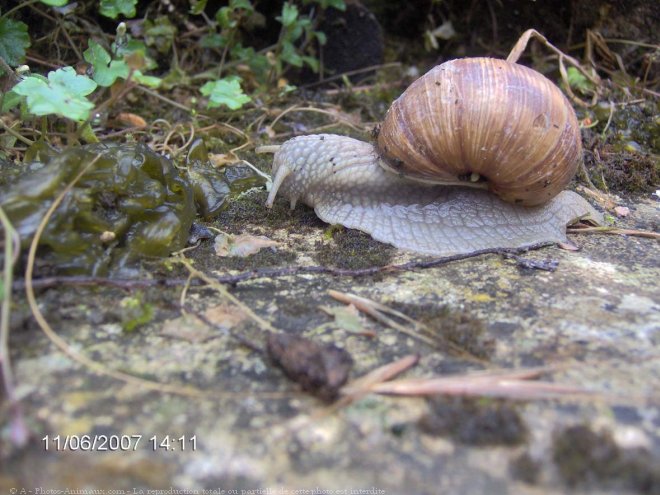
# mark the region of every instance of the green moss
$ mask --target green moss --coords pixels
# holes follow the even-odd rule
[[[390,263],[396,251],[394,247],[376,241],[365,233],[351,229],[336,229],[332,226],[329,231],[332,236],[332,240],[317,242],[315,260],[322,265],[354,270],[376,266],[383,266]]]
[[[141,293],[138,293],[132,296],[126,297],[121,300],[119,305],[121,309],[121,320],[122,326],[125,331],[130,332],[143,325],[147,324],[153,319],[155,311],[153,305],[149,303],[145,303]]]
[[[606,187],[610,190],[622,192],[637,193],[655,191],[660,181],[660,160],[659,156],[647,155],[636,152],[616,151],[611,147],[605,147],[600,155],[602,161],[598,164],[597,169],[600,173],[595,175],[594,182],[599,187]]]
[[[316,229],[325,225],[315,214],[311,208],[301,205],[292,210],[283,198],[278,198],[271,209],[266,208],[265,204],[267,196],[266,191],[252,191],[231,201],[226,210],[220,213],[217,218],[218,227],[233,233],[241,233],[246,225],[259,225],[274,229],[293,229],[302,233],[312,227]]]
[[[600,123],[596,130],[605,130],[606,123],[610,120],[610,125],[605,132],[609,143],[613,145],[617,152],[636,150],[643,153],[660,154],[660,121],[658,116],[660,105],[656,101],[648,100],[638,104],[616,107],[610,117],[610,103],[602,102],[594,108],[593,113]]]
[[[642,493],[660,493],[660,474],[658,460],[645,449],[620,449],[609,432],[596,433],[588,425],[578,425],[567,428],[556,435],[553,441],[553,458],[564,481],[571,486],[582,486],[597,485],[617,489],[632,489]]]
[[[216,257],[214,264],[215,269],[236,270],[240,271],[251,270],[255,270],[263,267],[287,265],[293,263],[296,259],[296,253],[289,251],[266,249],[260,251],[244,258],[238,257]]]
[[[440,398],[428,399],[429,412],[420,419],[419,426],[424,432],[434,435],[448,436],[461,443],[473,445],[516,445],[525,441],[528,432],[516,409],[505,401],[465,399],[467,398]]]

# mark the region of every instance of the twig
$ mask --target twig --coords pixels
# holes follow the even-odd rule
[[[585,233],[600,233],[635,236],[660,240],[660,233],[648,231],[629,229],[624,229],[613,227],[600,226],[594,227],[580,227],[577,226],[573,227],[568,227],[567,232],[576,234]]]
[[[160,94],[145,87],[140,85],[136,85],[133,89],[137,89],[171,105],[175,107],[185,111],[189,113],[193,112],[193,109],[161,95]]]
[[[352,304],[359,310],[367,314],[376,320],[393,329],[405,334],[434,348],[437,348],[439,343],[456,356],[485,365],[486,361],[474,355],[465,349],[453,342],[438,334],[434,340],[423,333],[432,334],[432,331],[424,324],[402,313],[377,302],[353,294],[343,293],[333,290],[329,290],[328,294],[335,299],[346,304]],[[401,324],[386,315],[388,314],[402,320],[408,325]]]
[[[294,266],[251,270],[232,275],[223,275],[214,277],[206,276],[218,283],[233,285],[250,280],[291,276],[301,274],[326,274],[345,277],[361,277],[379,274],[430,268],[489,254],[497,254],[502,255],[523,253],[531,250],[549,246],[555,244],[551,242],[543,242],[526,247],[509,249],[493,248],[427,260],[418,260],[396,265],[378,266],[355,270],[313,265],[309,266]],[[160,279],[128,279],[80,276],[53,276],[33,280],[33,286],[39,288],[47,288],[63,284],[74,286],[87,286],[102,285],[115,287],[128,290],[150,287],[177,287],[185,284],[188,278]],[[25,287],[26,283],[20,280],[14,282],[14,288],[19,289]],[[200,282],[193,282],[192,285],[205,285]]]
[[[8,346],[10,327],[10,320],[13,270],[20,246],[20,240],[16,231],[2,208],[0,206],[0,219],[5,233],[3,287],[3,291],[0,322],[0,367],[4,388],[13,416],[10,428],[10,435],[15,445],[22,447],[27,444],[29,435],[24,421],[20,403],[16,395],[15,387]]]
[[[543,242],[526,247],[509,249],[493,248],[427,260],[418,260],[396,265],[378,266],[355,270],[313,265],[309,266],[296,266],[251,270],[232,275],[223,275],[214,277],[206,276],[218,283],[233,285],[250,280],[291,276],[301,274],[327,274],[335,276],[358,277],[370,276],[382,273],[388,273],[430,268],[489,254],[497,254],[501,255],[522,253],[555,244],[551,242]],[[188,278],[134,279],[128,279],[80,276],[53,276],[33,280],[33,286],[39,288],[47,288],[63,284],[74,286],[89,286],[102,285],[115,287],[128,290],[150,287],[177,287],[185,284]],[[26,286],[25,281],[14,281],[14,288],[20,289]],[[192,285],[205,285],[200,282],[193,282]]]
[[[29,146],[33,144],[34,142],[18,133],[10,127],[8,126],[0,119],[0,124],[4,130],[20,141]]]
[[[275,332],[276,331],[269,322],[261,318],[242,302],[237,298],[227,291],[226,287],[222,285],[218,280],[199,270],[193,267],[192,263],[186,258],[182,256],[178,256],[176,259],[185,266],[191,275],[204,281],[209,286],[216,290],[225,298],[238,307],[255,322],[257,323],[262,330]]]

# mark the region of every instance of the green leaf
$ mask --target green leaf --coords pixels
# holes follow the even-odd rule
[[[99,11],[102,15],[110,18],[115,19],[121,14],[128,18],[133,18],[136,14],[136,8],[137,0],[101,0],[100,2]]]
[[[230,79],[226,78],[208,82],[200,88],[201,93],[209,98],[208,108],[213,108],[222,105],[226,106],[232,110],[236,110],[240,108],[246,103],[250,102],[251,98],[244,94],[238,79]]]
[[[246,10],[250,12],[254,12],[254,8],[249,0],[230,0],[229,6],[233,9],[242,9]]]
[[[326,8],[330,7],[343,11],[347,10],[346,9],[346,5],[344,0],[321,0],[320,3],[322,8],[326,9]]]
[[[287,40],[282,43],[282,51],[279,57],[285,62],[296,67],[302,67],[303,63],[303,59],[297,52],[293,44]]]
[[[86,61],[92,64],[94,71],[93,79],[102,87],[109,87],[119,78],[126,79],[129,73],[129,69],[127,65],[124,61],[112,60],[108,52],[103,47],[93,40],[89,40],[89,48],[83,54]]]
[[[236,27],[238,23],[232,16],[233,11],[228,7],[221,7],[216,13],[216,20],[222,29],[232,29]]]
[[[574,67],[569,67],[567,70],[567,78],[569,86],[583,94],[587,94],[593,91],[593,86],[589,80],[580,72]]]
[[[162,83],[162,79],[154,76],[144,75],[141,71],[137,70],[133,74],[132,78],[139,83],[145,86],[149,87],[153,89],[160,87],[161,83]]]
[[[152,70],[158,67],[158,66],[154,59],[148,57],[147,52],[148,51],[146,45],[141,40],[131,39],[125,44],[119,46],[115,43],[112,44],[112,49],[116,57],[125,59],[133,54],[138,53],[142,55],[146,65],[141,69],[148,70]]]
[[[190,0],[191,7],[189,12],[194,15],[198,15],[202,13],[206,7],[208,0]]]
[[[206,48],[221,48],[226,45],[227,39],[221,35],[217,33],[213,33],[205,35],[201,38],[199,42],[201,47]]]
[[[289,27],[293,25],[298,17],[298,8],[294,5],[286,1],[283,6],[282,11],[282,15],[275,18],[285,27]]]
[[[311,3],[315,3],[321,6],[322,9],[326,9],[330,7],[335,8],[342,11],[346,11],[346,5],[344,0],[303,0],[303,5],[307,5]]]
[[[168,18],[164,16],[160,16],[154,21],[146,20],[144,23],[144,40],[148,46],[155,46],[159,53],[169,53],[177,31],[176,27],[172,24]]]
[[[313,34],[317,39],[319,44],[323,46],[324,45],[326,44],[327,40],[327,38],[324,32],[320,31],[314,31]]]
[[[4,59],[7,64],[13,67],[20,65],[24,60],[26,49],[30,46],[30,42],[27,30],[27,25],[22,22],[0,17],[0,57]],[[5,72],[0,68],[0,75]]]
[[[47,5],[55,7],[61,7],[65,6],[68,2],[68,0],[40,0],[41,2]]]
[[[83,121],[88,119],[90,111],[94,108],[94,104],[85,97],[97,88],[97,83],[86,76],[78,75],[72,67],[66,67],[49,73],[46,81],[43,77],[31,76],[18,83],[13,89],[15,93],[27,97],[28,112],[39,116],[55,114],[77,121]]]
[[[259,78],[267,75],[271,67],[267,55],[256,53],[253,47],[243,47],[240,43],[236,43],[230,50],[230,53],[232,60],[239,61],[247,63],[255,75]]]
[[[303,56],[302,58],[303,62],[309,66],[312,70],[314,73],[318,73],[320,66],[319,68],[319,63],[318,59],[315,58],[310,56]]]
[[[9,111],[15,107],[20,103],[24,96],[17,94],[12,90],[7,92],[2,95],[1,101],[2,103],[0,109],[0,113],[5,113]]]

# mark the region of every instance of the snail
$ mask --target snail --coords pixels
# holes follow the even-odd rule
[[[582,156],[580,132],[573,108],[558,87],[538,72],[511,61],[488,58],[469,58],[449,61],[433,68],[410,86],[390,107],[373,144],[342,136],[326,134],[295,137],[277,147],[263,147],[261,151],[275,151],[273,162],[273,184],[266,205],[271,208],[277,192],[289,197],[292,209],[299,200],[312,207],[323,221],[368,232],[375,239],[417,253],[435,255],[462,254],[490,248],[519,248],[541,243],[566,241],[566,226],[585,216],[599,223],[602,217],[578,194],[563,190],[575,174]]]

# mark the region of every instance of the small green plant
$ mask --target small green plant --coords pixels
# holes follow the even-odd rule
[[[53,114],[62,116],[75,121],[84,121],[88,119],[90,113],[94,106],[86,97],[96,89],[97,83],[86,76],[78,75],[72,67],[66,67],[49,73],[47,78],[39,75],[34,75],[27,77],[21,81],[13,88],[13,92],[26,98],[28,112],[38,116],[43,116]]]
[[[253,47],[244,46],[241,36],[242,31],[248,23],[260,18],[250,0],[230,0],[228,5],[219,9],[215,14],[216,28],[201,39],[201,46],[208,48],[218,49],[223,51],[218,71],[220,77],[228,67],[242,64],[249,67],[257,83],[262,86],[267,87],[282,78],[290,67],[301,68],[305,65],[316,72],[319,68],[319,62],[311,49],[314,40],[323,45],[326,41],[325,35],[316,29],[316,21],[310,13],[302,14],[298,6],[293,1],[288,1],[283,4],[281,14],[275,18],[281,25],[280,32],[276,44],[256,52]],[[322,9],[330,8],[345,9],[344,0],[303,0],[302,5],[315,4]],[[193,4],[192,14],[200,13],[207,2],[200,1]]]
[[[13,20],[5,17],[0,17],[0,57],[9,67],[15,67],[24,62],[27,48],[31,45],[26,24],[22,22]],[[0,76],[5,72],[5,68],[0,65]]]
[[[228,107],[229,109],[234,110],[241,108],[244,104],[250,102],[251,98],[243,93],[238,78],[225,78],[216,81],[208,82],[200,88],[201,93],[209,98],[208,108],[213,108],[223,105]]]
[[[165,15],[142,21],[142,39],[135,39],[127,34],[124,24],[120,22],[114,42],[109,48],[103,46],[101,40],[90,39],[82,56],[92,69],[87,75],[77,73],[72,66],[66,66],[48,73],[45,77],[40,75],[18,75],[15,87],[0,97],[0,110],[5,112],[20,104],[23,112],[38,116],[56,115],[81,123],[88,121],[95,106],[105,104],[98,102],[102,89],[131,82],[154,89],[163,86],[167,88],[194,80],[179,68],[177,57],[172,48],[176,40],[180,22],[174,23]],[[236,111],[252,100],[251,94],[268,92],[275,85],[286,90],[291,88],[284,77],[289,69],[307,67],[318,72],[319,62],[314,53],[314,45],[326,43],[325,35],[317,29],[315,13],[326,8],[346,9],[344,0],[292,0],[284,2],[280,15],[275,18],[280,25],[280,33],[275,44],[258,51],[244,44],[243,37],[250,23],[267,20],[258,13],[250,0],[229,0],[227,5],[219,8],[206,35],[199,40],[200,47],[220,50],[221,60],[216,71],[209,71],[210,79],[198,89],[207,100],[207,108],[223,107]],[[36,0],[27,0],[8,11],[0,14],[0,64],[0,75],[25,62],[26,52],[31,43],[27,23],[10,18],[14,13]],[[99,0],[98,14],[112,19],[136,17],[137,0]],[[143,71],[154,70],[158,65],[148,56],[149,50],[164,55],[174,54],[169,75],[163,79],[147,75]],[[191,15],[201,15],[207,5],[207,0],[191,0]],[[52,7],[62,7],[68,4],[68,0],[39,0],[42,4]],[[239,77],[237,67],[248,67],[249,73],[244,77]],[[248,95],[243,88],[249,88]]]

